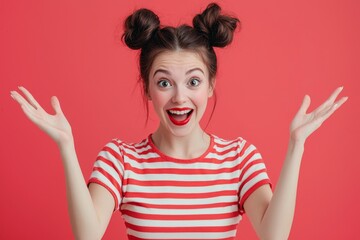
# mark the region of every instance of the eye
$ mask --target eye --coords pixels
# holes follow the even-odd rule
[[[202,82],[200,80],[196,78],[192,78],[191,80],[190,78],[189,85],[193,87],[199,86],[198,85]]]
[[[170,87],[171,85],[169,81],[167,80],[159,80],[161,81],[157,81],[159,82],[157,83],[159,87],[164,88]]]

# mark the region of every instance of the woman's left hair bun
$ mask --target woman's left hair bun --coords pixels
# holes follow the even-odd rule
[[[122,38],[126,45],[130,48],[135,50],[140,49],[147,44],[154,34],[160,27],[160,22],[159,18],[155,13],[150,10],[142,8],[142,9],[136,10],[133,14],[127,17],[124,23],[124,32]]]
[[[232,42],[235,29],[237,28],[240,23],[238,18],[227,15],[221,14],[221,8],[218,4],[214,3],[210,3],[207,7],[201,14],[197,14],[193,19],[193,25],[195,29],[205,36],[208,40],[210,45],[214,47],[224,47],[228,45]]]

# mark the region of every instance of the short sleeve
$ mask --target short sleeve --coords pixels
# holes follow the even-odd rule
[[[121,150],[120,141],[116,139],[114,139],[106,144],[99,153],[93,166],[93,169],[90,177],[88,181],[88,185],[91,183],[96,183],[104,187],[111,193],[114,198],[115,202],[115,206],[114,211],[118,210],[121,202],[122,196],[122,186],[124,171],[124,166],[123,155]]]
[[[254,145],[250,144],[244,139],[240,139],[239,142],[240,173],[239,198],[239,211],[241,215],[245,212],[243,206],[244,203],[249,196],[257,189],[261,186],[267,184],[271,186],[271,182],[268,176],[266,167],[261,155],[258,151]]]

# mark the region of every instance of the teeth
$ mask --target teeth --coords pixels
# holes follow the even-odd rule
[[[172,114],[181,115],[189,113],[191,110],[175,111],[177,110],[170,110],[168,111]]]

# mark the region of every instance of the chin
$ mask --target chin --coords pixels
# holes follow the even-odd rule
[[[189,123],[184,126],[178,127],[180,126],[175,126],[170,123],[168,123],[167,128],[166,130],[174,136],[177,137],[184,137],[189,136],[196,132],[198,126],[199,127],[201,126],[197,125],[190,121]]]

